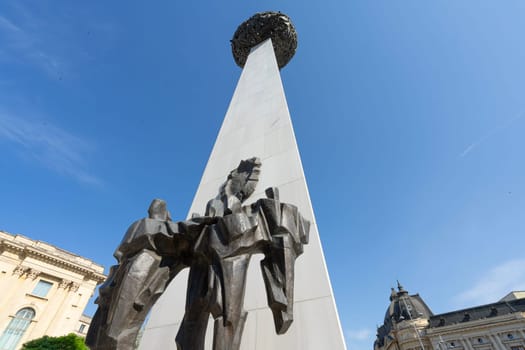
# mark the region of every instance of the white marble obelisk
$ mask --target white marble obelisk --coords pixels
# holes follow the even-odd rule
[[[273,186],[279,188],[281,201],[297,205],[303,216],[312,222],[309,243],[295,265],[295,289],[294,322],[286,334],[276,335],[271,311],[268,307],[263,280],[258,261],[263,256],[253,256],[249,269],[245,300],[245,308],[249,314],[244,330],[241,346],[241,350],[342,350],[346,349],[310,199],[281,80],[271,40],[270,38],[252,49],[242,73],[194,199],[190,212],[203,214],[208,200],[215,197],[230,171],[236,167],[241,160],[258,156],[262,162],[260,178],[256,191],[245,204],[264,196],[264,189]],[[174,339],[184,313],[187,277],[187,270],[176,278],[153,308],[141,341],[140,350],[176,350]],[[206,348],[211,350],[213,322],[209,322]]]

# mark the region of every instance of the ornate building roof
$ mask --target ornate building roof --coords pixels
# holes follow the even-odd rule
[[[433,328],[440,327],[472,321],[499,316],[520,312],[525,312],[525,299],[515,299],[517,300],[505,301],[501,301],[494,303],[459,310],[435,315],[429,318],[430,323],[429,328]]]
[[[497,302],[434,315],[430,309],[418,294],[411,295],[398,283],[397,291],[392,288],[389,305],[385,315],[384,323],[377,330],[377,337],[374,343],[374,350],[452,349],[456,347],[461,350],[468,349],[513,349],[522,350],[525,339],[525,291],[518,291],[512,292]]]
[[[378,328],[377,333],[377,338],[375,342],[378,346],[383,346],[385,337],[389,337],[390,332],[393,330],[396,324],[406,320],[413,320],[421,318],[429,319],[434,314],[419,295],[420,294],[410,295],[398,281],[398,291],[391,287],[390,304],[386,311],[383,325]]]

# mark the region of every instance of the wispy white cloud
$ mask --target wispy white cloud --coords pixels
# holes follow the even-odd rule
[[[346,330],[345,335],[347,346],[349,349],[356,350],[363,350],[372,349],[373,345],[375,334],[373,330],[369,328],[361,328],[359,329],[352,329]]]
[[[373,330],[368,328],[361,328],[363,329],[351,330],[347,330],[346,332],[346,336],[348,339],[355,340],[365,340],[370,338],[373,334]]]
[[[60,174],[72,177],[78,181],[85,183],[98,185],[102,182],[87,170],[87,166],[85,156],[93,150],[93,146],[86,141],[56,126],[44,121],[24,118],[0,111],[0,140],[8,141],[17,146],[17,150],[21,151],[24,156],[28,156],[50,169]]]
[[[5,10],[0,15],[0,63],[6,63],[10,65],[23,65],[44,73],[50,78],[59,79],[75,77],[82,73],[89,63],[95,61],[107,51],[113,49],[114,43],[120,35],[120,28],[111,16],[91,15],[90,10],[72,3],[65,3],[59,7],[51,7],[39,2],[18,0],[6,3]]]
[[[504,262],[492,268],[479,280],[473,284],[471,288],[462,292],[455,298],[458,304],[462,306],[486,304],[497,301],[511,291],[520,290],[525,290],[525,259],[516,259]]]
[[[11,21],[4,16],[0,15],[0,29],[4,30],[5,31],[10,32],[13,34],[18,33],[18,34],[23,32],[22,30]]]
[[[38,30],[32,26],[19,24],[4,16],[0,15],[0,33],[5,40],[1,57],[4,60],[9,60],[19,62],[27,62],[34,65],[49,75],[55,76],[60,72],[65,71],[67,65],[64,59],[51,51],[50,46],[43,38],[44,32]]]
[[[459,157],[463,158],[482,144],[484,143],[496,134],[508,128],[517,121],[525,116],[525,112],[519,115],[494,128],[488,133],[477,141],[472,143],[466,147],[464,151],[460,153]]]

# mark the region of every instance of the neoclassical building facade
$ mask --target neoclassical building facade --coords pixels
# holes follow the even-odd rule
[[[430,309],[418,294],[410,295],[398,282],[398,290],[391,289],[390,304],[385,315],[384,324],[377,329],[377,335],[374,345],[374,350],[525,350],[525,292],[512,292],[497,302],[490,304],[434,315]]]
[[[70,333],[85,334],[89,325],[89,317],[83,316],[84,309],[96,286],[105,280],[102,266],[90,260],[66,251],[47,243],[30,239],[21,235],[13,235],[0,230],[0,350],[17,350],[27,341],[46,335],[51,336],[60,336]]]

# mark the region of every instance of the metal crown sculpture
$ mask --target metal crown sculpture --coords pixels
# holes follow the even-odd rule
[[[243,307],[248,265],[253,254],[262,253],[265,257],[260,263],[267,294],[268,304],[273,314],[276,332],[283,335],[293,322],[294,268],[295,259],[303,252],[303,245],[308,243],[309,222],[302,217],[296,206],[280,202],[277,187],[265,189],[267,198],[259,199],[249,206],[242,203],[253,193],[257,184],[261,165],[258,157],[239,162],[239,166],[231,172],[216,197],[208,202],[204,216],[195,215],[188,221],[172,222],[164,200],[154,199],[150,206],[149,216],[132,224],[114,254],[119,264],[111,267],[109,277],[99,290],[98,307],[90,327],[86,341],[92,350],[128,350],[133,348],[136,337],[147,314],[173,278],[184,268],[190,267],[185,315],[175,340],[179,350],[204,350],[206,327],[211,314],[215,320],[213,350],[239,350],[244,324],[248,314]]]
[[[298,45],[297,33],[289,17],[283,13],[269,11],[255,14],[238,27],[231,41],[232,52],[236,64],[242,68],[245,64],[252,48],[270,38],[272,43],[279,68],[282,68],[291,60],[295,53]]]

